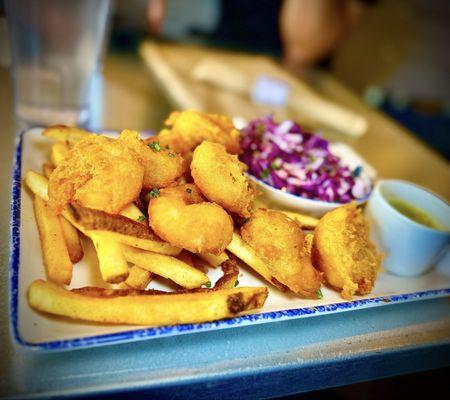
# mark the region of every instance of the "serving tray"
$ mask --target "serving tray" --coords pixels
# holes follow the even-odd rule
[[[48,159],[51,142],[41,135],[42,129],[34,128],[18,134],[12,183],[10,254],[10,278],[9,282],[10,298],[10,320],[12,335],[17,345],[29,349],[43,351],[57,351],[83,348],[155,338],[217,330],[264,323],[276,323],[284,320],[340,313],[371,307],[380,307],[392,304],[448,296],[450,292],[450,264],[448,256],[444,261],[424,275],[416,278],[404,278],[381,272],[372,293],[366,296],[357,296],[351,301],[344,301],[337,292],[322,286],[323,299],[317,300],[305,300],[269,287],[269,296],[263,309],[233,318],[214,322],[158,327],[119,325],[105,325],[84,322],[55,317],[36,312],[29,307],[26,298],[27,287],[36,279],[45,279],[45,274],[37,229],[35,224],[32,203],[32,196],[22,185],[22,176],[27,170],[41,171],[42,163]],[[84,243],[85,255],[82,261],[74,266],[73,278],[70,288],[91,285],[105,286],[99,274],[95,252],[87,239]],[[242,267],[239,278],[239,286],[262,286],[266,283],[250,270]],[[211,269],[208,273],[213,284],[220,275],[220,269]],[[160,284],[152,282],[150,286],[161,288]]]

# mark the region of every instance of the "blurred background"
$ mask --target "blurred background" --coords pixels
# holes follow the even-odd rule
[[[448,161],[450,157],[450,54],[448,47],[450,36],[450,2],[446,0],[133,0],[111,1],[100,68],[93,68],[88,89],[90,114],[88,127],[92,129],[129,129],[158,130],[173,109],[192,108],[231,115],[245,120],[273,112],[278,119],[291,118],[329,138],[348,142],[375,167],[380,176],[402,178],[427,186],[448,199],[450,195],[448,181]],[[0,125],[2,133],[17,131],[21,122],[14,118],[13,86],[10,74],[12,62],[8,36],[13,28],[16,36],[24,41],[27,26],[8,25],[6,19],[6,0],[0,0]],[[379,381],[326,392],[327,398],[379,398],[398,391],[398,384],[410,395],[425,387],[434,387],[448,375],[448,370],[440,374],[426,373],[396,380]],[[51,8],[52,0],[28,0],[26,7]],[[55,22],[53,36],[59,41],[57,20],[49,18],[49,23]],[[75,57],[80,64],[86,63],[85,52]],[[10,181],[9,173],[4,177],[5,187]],[[5,158],[2,170],[10,167]],[[13,153],[12,139],[7,145]],[[309,398],[322,398],[319,393]]]
[[[115,96],[122,98],[122,105],[114,108],[106,101],[96,103],[97,113],[109,114],[109,118],[99,117],[91,123],[107,128],[118,128],[126,119],[131,128],[147,129],[160,126],[171,108],[200,104],[197,94],[187,94],[193,97],[184,102],[177,98],[189,91],[189,86],[179,92],[172,72],[164,79],[158,71],[167,67],[176,71],[182,61],[175,56],[171,62],[162,52],[158,58],[152,53],[143,54],[138,48],[144,40],[152,39],[158,42],[205,46],[209,49],[216,49],[271,56],[294,75],[316,86],[324,85],[321,71],[331,75],[371,107],[382,110],[434,149],[448,160],[450,153],[448,134],[450,126],[450,54],[446,47],[450,34],[450,2],[443,0],[365,0],[245,0],[133,0],[113,2],[110,35],[107,46],[103,78],[115,83],[99,88],[103,82],[95,83],[104,100]],[[0,0],[0,65],[7,68],[10,62],[4,1]],[[207,111],[230,112],[219,103]],[[268,106],[257,109],[264,111],[280,111],[269,101]],[[149,79],[146,63],[155,74],[157,79]],[[183,79],[183,71],[179,70],[177,79]],[[220,89],[230,89],[226,81]],[[200,52],[188,56],[200,58]]]

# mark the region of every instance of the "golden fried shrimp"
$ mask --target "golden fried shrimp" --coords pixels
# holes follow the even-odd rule
[[[59,213],[66,204],[71,203],[89,208],[101,210],[112,214],[116,214],[138,197],[142,187],[144,168],[137,158],[136,153],[116,140],[96,135],[90,135],[77,143],[70,151],[67,158],[60,163],[51,174],[49,180],[49,205]]]
[[[205,140],[223,144],[228,152],[233,154],[237,154],[241,152],[240,143],[240,134],[232,122],[228,117],[222,115],[210,114],[193,111],[185,111],[181,112],[172,112],[165,123],[168,127],[159,132],[158,139],[163,147],[168,145],[172,151],[183,154],[194,149]]]
[[[322,280],[321,273],[312,266],[311,259],[304,247],[305,236],[299,225],[282,213],[274,210],[259,209],[253,212],[249,220],[241,227],[241,235],[244,241],[252,247],[260,258],[267,264],[273,277],[280,283],[286,286],[296,294],[309,298],[317,298],[321,296],[319,291]]]
[[[164,189],[159,192],[159,196],[150,200],[148,210],[150,224],[155,233],[164,240],[172,244],[195,253],[212,253],[218,255],[222,253],[231,240],[233,231],[233,223],[231,218],[222,207],[213,203],[206,202],[198,188],[193,183]]]
[[[368,225],[361,212],[354,202],[329,212],[321,218],[318,225],[315,229],[312,252],[313,264],[323,271],[326,282],[331,286],[341,290],[341,294],[344,299],[351,299],[354,294],[364,295],[370,293],[374,285],[380,265],[382,257],[377,251],[375,245],[370,241]]]
[[[226,152],[225,147],[221,144],[205,141],[195,149],[191,165],[191,174],[195,183],[207,199],[220,205],[228,211],[247,217],[250,215],[249,210],[254,196],[254,192],[247,177],[245,176],[244,172],[246,168],[244,164],[239,161],[236,155],[232,155]]]
[[[130,130],[123,130],[118,138],[119,142],[123,143],[137,153],[138,159],[144,167],[144,171],[143,188],[149,189],[165,187],[182,175],[183,171],[183,158],[179,155],[161,146],[155,139],[147,144],[141,139],[138,132]]]

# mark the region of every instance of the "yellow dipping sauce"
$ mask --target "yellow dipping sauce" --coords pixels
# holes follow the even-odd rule
[[[433,229],[446,231],[446,229],[440,224],[431,216],[421,209],[414,206],[403,200],[395,198],[391,198],[388,202],[394,208],[399,212],[408,218],[420,224]]]

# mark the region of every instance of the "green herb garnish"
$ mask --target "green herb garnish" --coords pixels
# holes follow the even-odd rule
[[[235,287],[237,287],[239,285],[239,281],[237,280],[236,279],[234,286]]]
[[[192,193],[192,189],[188,188],[186,188],[186,192],[190,194]]]
[[[211,283],[209,280],[205,285],[206,288],[211,288]]]
[[[161,151],[161,147],[159,143],[160,142],[155,141],[154,142],[150,142],[148,145],[150,148],[157,152],[160,152]]]
[[[137,219],[137,221],[141,222],[145,222],[146,221],[146,217],[144,216],[139,216]]]
[[[168,155],[170,158],[174,158],[175,156],[175,154],[171,152],[169,152]]]
[[[155,198],[159,197],[160,193],[159,189],[155,188],[153,189],[148,193],[148,197],[151,198]]]
[[[263,123],[259,123],[261,124],[258,124],[256,128],[257,134],[262,135],[266,132],[266,128],[264,124]]]
[[[318,299],[322,299],[323,297],[323,293],[322,295],[321,289],[319,289],[316,291],[316,295]]]
[[[265,169],[261,172],[260,177],[263,179],[265,179],[269,177],[269,169],[265,168],[267,169]]]
[[[271,169],[276,170],[280,169],[280,165],[279,167],[278,164],[275,162],[271,162],[270,167]]]

